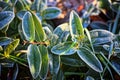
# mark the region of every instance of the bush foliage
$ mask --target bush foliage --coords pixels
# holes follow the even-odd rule
[[[111,10],[114,14],[116,14],[114,23],[110,21],[112,20],[112,19],[111,15],[107,15],[110,19],[108,24],[104,24],[103,22],[97,21],[90,22],[90,15],[93,15],[93,13],[96,13],[96,7],[91,4],[90,5],[86,5],[86,11],[88,12],[81,17],[80,18],[76,11],[72,10],[70,14],[69,22],[61,24],[54,29],[53,28],[53,27],[47,20],[55,19],[61,12],[62,11],[58,8],[54,7],[48,7],[47,4],[47,0],[36,0],[32,1],[24,0],[3,0],[1,1],[0,2],[0,9],[1,7],[0,14],[0,61],[1,59],[0,66],[0,73],[4,72],[5,71],[1,68],[14,68],[13,72],[11,75],[13,76],[7,76],[8,79],[11,79],[16,80],[19,73],[19,67],[22,66],[29,68],[29,70],[33,79],[40,80],[40,79],[45,80],[43,79],[63,80],[68,78],[72,75],[79,76],[80,79],[93,80],[105,79],[106,80],[110,78],[112,79],[110,80],[116,80],[115,76],[116,74],[119,78],[120,74],[120,62],[119,64],[120,57],[119,52],[120,54],[120,37],[119,33],[120,29],[118,28],[119,26],[120,7],[116,7],[119,3],[110,1],[104,2],[103,0],[99,0],[99,3],[97,7],[97,12],[102,11],[105,9]],[[93,28],[90,32],[87,28],[89,24]],[[110,5],[109,7],[105,7],[106,2],[109,6]],[[102,27],[107,27],[105,31]]]

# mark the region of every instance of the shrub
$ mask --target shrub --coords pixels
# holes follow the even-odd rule
[[[29,68],[31,74],[33,79],[54,79],[61,80],[66,79],[70,77],[69,75],[77,75],[81,77],[79,78],[86,78],[86,80],[109,79],[109,76],[105,73],[109,74],[112,80],[115,78],[112,71],[114,71],[119,75],[120,75],[119,68],[119,55],[120,51],[119,44],[120,38],[119,40],[119,35],[116,35],[109,31],[101,29],[97,29],[89,31],[85,28],[83,27],[82,22],[84,25],[84,19],[86,18],[80,18],[76,12],[71,10],[69,22],[68,23],[64,23],[58,26],[53,30],[51,26],[46,20],[54,19],[55,18],[59,15],[61,11],[57,8],[53,7],[47,7],[47,1],[45,0],[34,0],[33,2],[29,2],[26,0],[5,0],[7,1],[2,1],[0,2],[2,10],[1,9],[0,16],[0,57],[1,61],[0,68],[3,67],[8,67],[6,68],[14,67],[13,75],[8,77],[10,79],[17,79],[17,77],[19,70],[19,66],[24,66],[28,68]],[[116,59],[112,58],[115,57]],[[0,71],[2,71],[1,68]]]

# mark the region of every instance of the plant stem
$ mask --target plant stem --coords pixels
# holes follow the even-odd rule
[[[29,67],[27,65],[19,61],[18,60],[11,57],[10,59],[26,67]]]
[[[85,75],[85,73],[81,73],[71,72],[65,72],[64,75]]]
[[[114,22],[115,22],[113,26],[112,33],[114,33],[115,35],[116,32],[119,19],[120,13],[120,6],[119,6],[116,18]]]
[[[10,55],[10,58],[13,58],[17,60],[23,61],[24,62],[28,62],[25,60],[20,58]]]
[[[101,80],[104,80],[102,74],[100,72],[100,76]]]

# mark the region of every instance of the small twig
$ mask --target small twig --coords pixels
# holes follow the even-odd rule
[[[115,34],[117,29],[119,19],[120,13],[120,6],[119,6],[117,14],[114,22],[115,22],[113,26],[112,32]]]
[[[33,42],[25,41],[24,39],[23,43],[24,45],[28,43],[28,44],[32,44],[41,45],[49,45],[49,42]]]
[[[18,50],[20,51],[15,51],[15,53],[27,53],[27,50]]]

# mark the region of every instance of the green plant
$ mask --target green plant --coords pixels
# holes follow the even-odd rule
[[[82,23],[82,19],[75,13],[77,12],[72,11],[70,15],[69,24],[69,25],[66,23],[59,26],[55,29],[53,33],[57,36],[58,40],[55,39],[56,45],[52,47],[51,51],[52,53],[60,56],[61,60],[62,63],[66,65],[71,66],[71,68],[67,67],[67,69],[66,67],[64,72],[64,66],[63,64],[61,68],[62,70],[63,68],[64,73],[66,76],[69,75],[78,75],[82,77],[82,76],[86,76],[88,78],[87,76],[92,76],[95,80],[100,79],[108,79],[109,77],[106,78],[106,72],[110,72],[111,79],[114,80],[113,74],[110,67],[112,67],[117,74],[120,75],[118,69],[115,64],[112,64],[112,60],[114,62],[115,60],[111,58],[114,57],[118,57],[113,54],[116,54],[115,43],[117,42],[118,45],[117,45],[119,48],[119,41],[117,40],[117,36],[110,32],[105,30],[100,29],[96,29],[89,32],[86,28],[83,28]],[[78,68],[77,70],[79,70],[79,66],[81,68],[86,67],[86,63],[89,66],[86,73],[86,69],[80,72],[76,73],[77,71],[73,69],[73,71],[71,71],[72,67],[74,67]],[[118,66],[119,64],[115,62]],[[108,58],[105,57],[108,56]],[[102,62],[102,66],[101,64]],[[68,72],[67,70],[68,68]],[[119,54],[119,51],[118,52]]]
[[[17,76],[19,71],[19,67],[18,65],[27,67],[29,69],[33,79],[39,80],[42,79],[49,79],[58,80],[69,79],[70,75],[76,75],[81,79],[86,78],[86,80],[92,80],[107,79],[111,78],[112,80],[116,79],[115,78],[112,71],[115,71],[116,74],[120,76],[119,67],[116,67],[120,65],[117,61],[118,60],[119,61],[120,46],[119,41],[120,43],[120,36],[112,33],[108,31],[100,29],[96,29],[89,32],[85,27],[84,29],[82,23],[84,23],[85,19],[86,18],[80,18],[76,12],[75,11],[71,11],[69,22],[70,23],[64,23],[56,27],[55,30],[47,23],[47,20],[53,19],[57,17],[60,13],[61,11],[57,8],[51,8],[47,7],[46,0],[34,0],[34,2],[29,2],[26,0],[9,0],[5,2],[3,1],[0,2],[2,9],[0,13],[0,47],[0,57],[1,61],[0,66],[5,67],[5,66],[10,67],[14,67],[12,78],[8,77],[10,79],[17,79]],[[110,73],[110,77],[108,76]],[[112,58],[115,57],[116,59]]]
[[[53,7],[47,7],[47,0],[35,0],[32,2],[33,1],[21,0],[10,0],[4,1],[0,1],[0,6],[1,10],[0,15],[0,50],[1,60],[3,60],[4,61],[0,64],[4,67],[8,65],[10,65],[11,66],[7,68],[14,67],[15,62],[16,63],[18,63],[24,66],[28,67],[27,63],[29,63],[29,66],[31,73],[33,77],[34,78],[38,77],[39,71],[41,75],[43,79],[46,77],[48,70],[48,52],[45,46],[48,46],[49,44],[46,35],[42,26],[49,26],[52,30],[52,28],[47,22],[47,20],[56,18],[61,12],[61,10],[57,8]],[[17,78],[18,70],[17,72],[15,71],[16,74],[11,78],[11,76],[7,78],[13,79],[12,78],[16,79]],[[36,61],[38,62],[39,66],[36,66]],[[38,50],[37,44],[38,45],[41,45]],[[33,53],[35,52],[38,51],[38,53],[37,54]],[[28,55],[24,54],[24,53],[28,52]],[[4,66],[1,64],[6,64],[4,63],[8,63]],[[29,51],[27,51],[26,52],[27,46]],[[43,54],[40,53],[40,51],[45,54]],[[38,57],[37,59],[33,59],[36,57]],[[26,58],[28,58],[28,62],[27,60]],[[9,73],[7,74],[11,74],[11,75],[13,74]],[[41,56],[42,55],[42,58],[40,58]],[[33,66],[30,65],[31,63]],[[40,72],[41,69],[42,72]],[[34,70],[35,67],[35,72]],[[29,45],[30,43],[30,47]],[[10,59],[10,63],[9,61]],[[46,65],[46,69],[45,67]],[[35,50],[37,51],[34,51]],[[17,67],[18,69],[18,66]]]
[[[85,1],[86,4],[85,7],[83,14],[81,17],[83,18],[83,26],[86,27],[90,26],[92,29],[104,29],[109,31],[115,34],[118,34],[120,32],[119,25],[119,18],[120,12],[119,5],[120,3],[116,0],[104,0],[106,1],[102,0],[94,0],[97,2],[93,3],[88,3]],[[93,19],[90,17],[93,16]],[[97,18],[99,19],[96,19]]]

